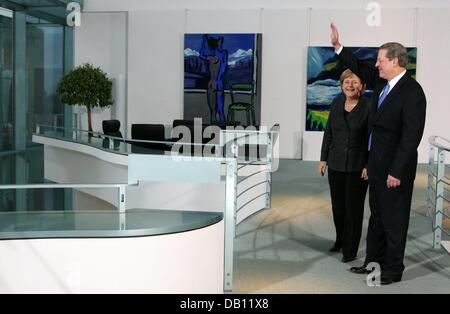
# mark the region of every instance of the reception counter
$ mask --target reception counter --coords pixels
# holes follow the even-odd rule
[[[126,213],[115,211],[53,211],[31,212],[4,212],[0,214],[0,293],[219,293],[223,293],[224,226],[222,213],[208,212],[128,209]]]
[[[129,142],[104,138],[90,137],[85,133],[75,132],[56,132],[50,130],[46,132],[42,131],[33,136],[33,141],[44,145],[44,174],[46,179],[60,183],[119,183],[130,182],[129,174],[130,158],[144,158],[141,167],[134,167],[138,174],[145,170],[149,175],[145,178],[132,178],[140,181],[139,187],[127,188],[127,207],[132,208],[150,208],[226,212],[226,184],[227,164],[236,160],[238,167],[232,173],[236,182],[236,219],[237,224],[262,209],[270,207],[270,198],[272,162],[265,160],[247,161],[237,156],[233,158],[226,158],[222,156],[192,156],[174,155],[168,146],[167,150],[143,148]],[[78,189],[78,191],[109,203],[111,208],[119,207],[117,195],[113,190]],[[95,206],[95,203],[86,203],[86,198],[81,194],[74,194],[75,206],[82,197],[80,209]],[[239,133],[228,131],[223,133],[228,143]],[[267,144],[266,137],[260,136],[257,141]],[[227,150],[226,145],[222,143],[223,150]]]
[[[96,292],[181,293],[219,293],[232,290],[233,274],[233,243],[237,224],[262,209],[270,207],[272,161],[271,132],[238,132],[245,144],[249,137],[257,138],[255,145],[264,144],[267,155],[250,161],[239,155],[239,142],[232,131],[223,133],[227,143],[219,149],[209,150],[215,154],[179,155],[170,150],[174,143],[157,143],[158,147],[169,147],[169,149],[147,149],[126,140],[94,136],[88,136],[85,132],[38,129],[33,136],[33,141],[44,145],[44,177],[55,184],[20,186],[0,186],[0,189],[45,188],[73,188],[73,210],[57,212],[0,213],[0,254],[9,258],[0,260],[1,274],[0,292]],[[222,151],[231,151],[232,157],[224,157]],[[229,142],[233,145],[224,147]]]

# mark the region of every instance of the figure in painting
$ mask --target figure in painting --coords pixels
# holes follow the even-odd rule
[[[200,59],[205,61],[208,65],[210,77],[207,90],[207,99],[210,112],[210,123],[219,122],[225,122],[224,107],[224,83],[223,81],[224,75],[227,69],[228,61],[228,52],[223,46],[224,38],[221,36],[217,38],[212,37],[205,34],[202,41],[202,46],[200,50]]]

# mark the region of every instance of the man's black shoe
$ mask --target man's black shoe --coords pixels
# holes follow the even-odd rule
[[[341,261],[344,263],[346,263],[356,260],[356,257],[342,257]]]
[[[366,265],[361,265],[363,266],[355,267],[351,267],[350,270],[352,273],[361,274],[369,274],[373,271],[371,270],[366,269]]]
[[[337,252],[341,250],[341,246],[338,244],[334,243],[333,246],[328,250],[331,252]]]
[[[383,285],[388,285],[395,282],[400,282],[402,276],[400,275],[387,275],[387,274],[382,272],[380,278],[380,284]]]

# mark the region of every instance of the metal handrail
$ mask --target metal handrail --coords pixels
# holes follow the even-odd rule
[[[450,218],[450,215],[446,214],[445,211],[438,212],[444,216],[444,217],[449,218]]]
[[[238,170],[240,170],[246,167],[254,165],[261,165],[261,160],[254,160],[256,161],[252,161],[247,163],[241,164],[242,165],[238,167]]]
[[[448,199],[444,196],[441,197],[447,202],[450,203],[450,199]]]
[[[248,176],[243,178],[244,179],[238,180],[238,184],[243,183],[241,182],[245,181],[251,177],[255,176],[256,175],[261,173],[268,172],[268,170],[266,169],[265,169],[255,172]]]
[[[427,196],[428,196],[428,200],[432,201],[433,202],[435,200],[436,196],[434,194],[430,193],[430,189],[428,189]]]
[[[440,136],[430,136],[428,141],[430,145],[446,151],[450,151],[450,140]],[[443,141],[447,143],[443,144],[442,144],[437,141]]]
[[[444,230],[443,225],[443,219],[450,219],[450,216],[444,212],[444,201],[448,202],[448,200],[444,194],[450,184],[448,177],[445,173],[447,166],[445,165],[446,153],[450,151],[450,140],[447,139],[440,136],[430,136],[428,140],[430,146],[429,151],[428,183],[427,204],[427,212],[432,220],[433,232],[433,248],[440,248],[442,232],[450,235],[449,231]]]
[[[447,235],[450,236],[450,232],[443,228],[439,226],[438,226],[434,228],[434,231],[440,230],[438,231],[443,232]]]
[[[448,235],[450,236],[450,231],[448,231],[442,227],[440,226],[436,226],[434,222],[435,221],[430,221],[432,230],[434,232],[440,231],[438,232],[443,232]]]
[[[19,189],[39,189],[60,188],[118,188],[131,185],[127,183],[107,184],[84,184],[79,184],[28,184],[6,185],[0,185],[0,190]],[[138,185],[137,184],[132,185]]]
[[[239,212],[239,211],[250,203],[262,196],[267,195],[271,192],[265,192],[260,194],[248,201],[237,209],[236,212],[236,213]]]
[[[237,208],[236,213],[240,212],[244,207],[263,196],[266,196],[264,206],[258,209],[271,208],[272,176],[272,169],[274,158],[274,146],[277,144],[280,128],[279,124],[275,124],[268,130],[260,131],[262,130],[223,130],[221,136],[221,142],[224,147],[226,147],[231,144],[236,151],[234,152],[237,156],[237,148],[239,143],[248,144],[265,145],[268,147],[265,156],[258,157],[257,155],[255,159],[246,162],[238,160],[240,165],[237,169],[238,172],[243,169],[250,166],[267,166],[263,169],[259,168],[258,170],[248,175],[242,176],[243,178],[237,180],[237,185],[241,184],[248,179],[257,175],[265,173],[266,179],[251,185],[237,195],[236,196],[236,201],[245,194],[249,194],[253,192],[255,188],[264,184],[269,185],[265,192],[254,197],[238,208]],[[227,138],[228,133],[233,133],[233,138],[227,141]],[[252,137],[257,135],[258,137],[256,142],[252,142]],[[262,136],[266,136],[263,143],[258,139]]]
[[[442,184],[449,185],[450,187],[450,181],[445,180],[447,179],[445,175],[440,181],[444,183]]]
[[[269,182],[268,180],[263,180],[265,181],[262,181],[258,183],[257,183],[250,187],[246,189],[237,195],[237,198],[239,198],[239,197],[255,187],[260,185],[265,184]]]
[[[434,177],[436,178],[437,177],[437,173],[435,172],[434,171],[434,170],[431,165],[430,165],[428,169],[429,174],[430,174]]]
[[[433,187],[432,185],[427,188],[430,190],[432,190],[436,195],[436,190],[434,186]]]
[[[7,190],[30,189],[39,189],[62,188],[73,188],[77,189],[88,188],[118,188],[118,208],[119,212],[124,213],[126,212],[126,187],[131,186],[137,186],[139,182],[132,182],[130,183],[112,183],[90,184],[92,183],[85,184],[81,183],[67,184],[55,184],[51,183],[37,184],[24,184],[10,185],[12,184],[4,185],[0,185],[0,190]]]

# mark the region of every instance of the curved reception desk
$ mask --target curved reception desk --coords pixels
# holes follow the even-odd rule
[[[44,145],[44,174],[46,179],[60,183],[119,183],[139,181],[139,187],[127,187],[127,208],[150,208],[226,212],[226,174],[232,175],[236,182],[236,219],[237,224],[262,209],[270,207],[271,172],[271,164],[266,162],[243,163],[238,159],[232,158],[174,155],[170,150],[147,149],[123,142],[119,142],[112,148],[105,144],[105,139],[78,134],[65,137],[51,134],[33,134],[33,141]],[[108,189],[80,189],[74,196],[74,209],[81,209],[98,205],[98,199],[105,201],[102,208],[111,208],[120,207],[115,191]],[[235,169],[227,170],[227,165],[233,162],[239,163]],[[131,172],[134,172],[134,177],[130,177]]]
[[[219,293],[223,293],[224,231],[223,215],[219,213],[207,212],[130,209],[123,213],[116,211],[89,211],[5,212],[0,214],[0,293]]]
[[[239,147],[233,144],[231,151],[235,152],[231,158],[215,155],[185,156],[174,154],[169,150],[142,149],[126,141],[107,138],[91,137],[84,133],[54,131],[34,133],[33,141],[44,145],[44,175],[52,184],[19,186],[0,186],[0,189],[39,188],[72,188],[73,209],[69,211],[14,212],[0,213],[0,255],[7,258],[0,258],[0,293],[42,292],[61,293],[219,293],[232,290],[233,274],[233,244],[236,224],[262,209],[270,207],[270,198],[272,163],[270,158],[245,161],[238,156]],[[273,153],[268,133],[255,143],[268,145],[268,156]],[[246,140],[258,133],[245,133]],[[235,135],[228,133],[225,138]]]

